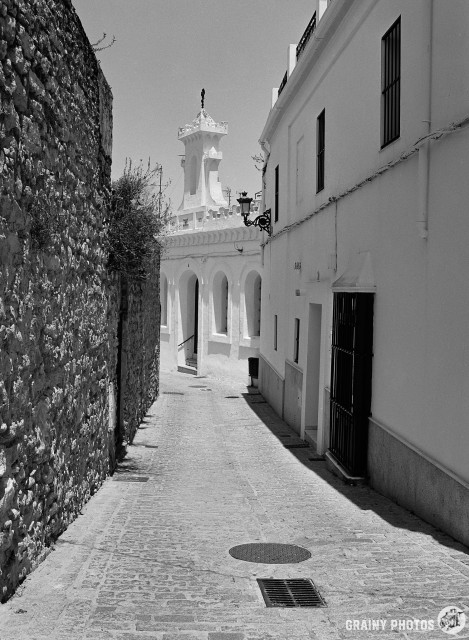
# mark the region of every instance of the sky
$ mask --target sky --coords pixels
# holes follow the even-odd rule
[[[200,92],[205,87],[205,109],[217,122],[228,121],[228,135],[221,140],[222,161],[220,165],[220,178],[223,188],[231,187],[233,198],[242,189],[252,196],[261,189],[260,174],[250,156],[260,153],[259,140],[270,109],[272,87],[278,87],[286,70],[288,45],[299,41],[314,11],[314,0],[72,0],[91,43],[95,43],[106,33],[108,43],[114,35],[116,40],[112,47],[97,53],[102,69],[113,91],[113,179],[123,172],[126,158],[163,165],[163,182],[172,181],[165,192],[176,210],[181,203],[183,191],[183,171],[179,163],[185,147],[177,138],[178,128],[192,121],[200,110]]]

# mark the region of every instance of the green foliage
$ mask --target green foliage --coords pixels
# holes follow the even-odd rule
[[[160,253],[163,238],[168,225],[170,210],[169,204],[164,200],[162,191],[156,192],[155,176],[161,179],[162,165],[143,167],[142,163],[135,167],[128,161],[121,177],[113,183],[109,216],[109,265],[111,269],[118,271],[132,278],[147,279]]]

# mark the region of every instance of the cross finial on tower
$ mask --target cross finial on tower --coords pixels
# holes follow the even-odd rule
[[[201,92],[201,108],[204,109],[205,92],[205,91],[204,87]]]

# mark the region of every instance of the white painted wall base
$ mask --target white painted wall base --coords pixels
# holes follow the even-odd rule
[[[393,435],[370,419],[369,426],[368,461],[369,482],[372,487],[384,495],[413,512],[423,519],[448,533],[456,539],[469,546],[469,488],[465,483],[460,482]]]

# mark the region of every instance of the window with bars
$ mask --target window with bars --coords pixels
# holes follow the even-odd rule
[[[382,54],[381,58],[382,62],[381,103],[381,149],[395,140],[400,136],[400,90],[401,68],[401,21],[400,16],[382,38]]]
[[[295,326],[294,347],[294,362],[298,364],[299,358],[299,351],[300,329],[300,319],[296,318],[295,319]]]
[[[316,192],[318,193],[324,189],[325,179],[325,110],[323,110],[317,118],[317,135],[316,139],[317,153],[317,161],[316,165],[317,169],[317,185]]]
[[[275,168],[275,197],[274,218],[274,222],[278,222],[279,216],[279,166],[278,164]]]

